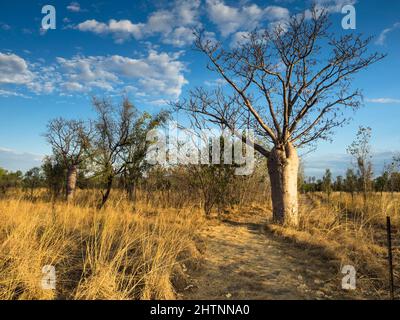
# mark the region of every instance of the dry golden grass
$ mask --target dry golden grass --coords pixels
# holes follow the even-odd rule
[[[302,197],[300,227],[297,231],[289,227],[273,226],[268,227],[276,234],[285,237],[301,245],[319,249],[319,254],[327,256],[337,261],[339,273],[343,265],[352,265],[356,268],[358,277],[358,288],[362,290],[366,296],[373,297],[387,298],[388,276],[386,221],[386,215],[391,216],[393,228],[394,256],[399,256],[400,235],[399,231],[400,213],[400,194],[369,194],[365,204],[362,195],[358,194],[352,198],[350,194],[333,193],[329,197],[321,192],[306,196]],[[400,271],[395,263],[395,278],[400,280]]]
[[[194,240],[199,230],[208,223],[200,206],[189,205],[190,199],[177,192],[139,192],[136,204],[129,203],[122,192],[114,189],[108,205],[102,210],[95,209],[99,199],[99,191],[79,191],[73,204],[67,204],[61,201],[52,201],[46,190],[37,190],[32,198],[19,190],[11,190],[0,201],[0,299],[173,299],[181,296],[176,293],[189,285],[182,268],[197,268],[201,257]],[[393,225],[394,253],[395,259],[400,253],[400,194],[370,194],[365,204],[362,196],[334,193],[328,198],[325,194],[318,193],[301,197],[301,223],[299,229],[269,224],[268,228],[278,235],[305,247],[312,249],[313,253],[338,266],[338,274],[343,265],[354,265],[357,271],[357,287],[362,290],[362,296],[376,298],[387,298],[387,257],[385,225],[387,215],[391,216]],[[219,218],[240,222],[263,223],[271,217],[269,201],[232,208]],[[49,264],[56,268],[56,290],[44,290],[40,284],[44,275],[41,268]],[[400,280],[400,271],[395,263],[395,279]]]
[[[200,211],[189,207],[178,209],[165,209],[138,203],[133,207],[116,192],[113,201],[103,210],[97,210],[93,204],[96,194],[88,192],[79,192],[75,204],[68,205],[62,202],[51,203],[43,200],[43,191],[37,194],[34,201],[30,201],[16,191],[11,196],[0,200],[0,299],[171,299],[175,297],[174,290],[170,280],[180,256],[191,257],[181,254],[190,251],[193,246],[193,237],[197,228],[201,228],[202,220]],[[40,284],[43,277],[42,268],[45,264],[56,267],[56,290],[44,290]]]

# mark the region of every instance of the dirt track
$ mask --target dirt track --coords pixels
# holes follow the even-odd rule
[[[206,245],[204,256],[204,263],[200,269],[190,274],[191,284],[188,289],[183,292],[180,299],[348,299],[355,298],[353,294],[341,289],[341,275],[337,266],[312,254],[306,250],[299,248],[264,231],[264,220],[257,223],[245,223],[226,221],[224,222],[216,222],[202,231],[201,236]]]

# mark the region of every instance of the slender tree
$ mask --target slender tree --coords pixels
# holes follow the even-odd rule
[[[146,112],[139,114],[133,122],[130,132],[129,144],[127,144],[125,152],[122,153],[123,160],[126,164],[123,174],[124,186],[128,195],[128,198],[133,202],[136,198],[136,187],[139,181],[150,167],[150,165],[146,159],[146,155],[150,146],[150,143],[147,139],[147,134],[152,130],[164,124],[168,117],[168,113],[163,111],[153,116]]]
[[[223,44],[207,37],[204,31],[195,32],[197,49],[209,58],[208,68],[218,74],[228,86],[210,92],[200,88],[191,92],[190,99],[177,103],[178,108],[187,112],[194,117],[201,117],[213,123],[223,124],[234,133],[245,140],[241,133],[243,129],[253,129],[257,135],[252,144],[257,152],[268,158],[268,168],[272,190],[273,215],[275,222],[298,225],[297,175],[299,164],[297,148],[328,137],[334,128],[345,123],[346,119],[342,112],[343,108],[357,108],[360,104],[360,91],[350,89],[351,79],[354,74],[383,58],[383,55],[376,53],[368,54],[368,48],[371,38],[364,39],[360,36],[353,33],[337,37],[328,32],[330,25],[328,11],[314,7],[310,12],[310,16],[303,14],[296,15],[274,28],[262,31],[256,30],[246,37],[234,48],[225,49]]]
[[[106,99],[101,99],[93,98],[93,104],[97,114],[97,119],[95,123],[95,135],[93,147],[93,159],[98,172],[102,179],[104,184],[104,189],[102,195],[102,199],[99,208],[103,207],[109,198],[115,177],[120,176],[125,177],[125,183],[131,192],[133,192],[132,187],[140,176],[145,165],[144,160],[148,146],[146,136],[149,130],[153,129],[164,121],[166,116],[165,112],[161,112],[157,115],[153,117],[148,114],[141,114],[135,107],[126,97],[121,104],[115,105],[110,101]]]
[[[353,156],[357,166],[358,170],[358,175],[360,179],[360,183],[362,192],[363,192],[364,204],[366,204],[367,197],[367,193],[371,190],[372,184],[372,178],[373,174],[372,169],[370,140],[371,138],[371,128],[361,126],[358,131],[356,138],[351,145],[347,149],[348,153]]]
[[[329,201],[330,197],[332,190],[332,174],[330,170],[328,169],[326,169],[326,171],[322,179],[322,190],[327,194],[328,198]]]

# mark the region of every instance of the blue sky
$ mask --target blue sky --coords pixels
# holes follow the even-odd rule
[[[91,95],[105,95],[117,97],[126,92],[140,109],[154,112],[165,106],[165,102],[184,97],[188,90],[196,86],[214,87],[219,77],[205,69],[206,61],[202,55],[192,49],[192,27],[202,27],[213,37],[223,40],[229,47],[242,33],[257,27],[262,28],[305,9],[308,2],[297,0],[243,1],[214,0],[138,1],[78,1],[47,1],[1,1],[0,10],[0,166],[11,170],[24,169],[40,164],[41,157],[51,151],[42,136],[48,120],[58,116],[85,119],[92,116],[90,101]],[[388,53],[388,58],[356,76],[353,85],[363,90],[366,105],[354,115],[350,124],[337,130],[332,143],[319,143],[318,149],[304,157],[306,174],[320,176],[326,167],[331,167],[335,174],[341,174],[350,163],[345,151],[355,136],[359,125],[371,126],[373,134],[373,146],[377,174],[384,160],[390,161],[391,155],[400,150],[399,120],[400,116],[400,89],[398,75],[400,68],[400,2],[389,0],[317,0],[332,12],[332,32],[355,32],[376,36],[370,49]],[[341,30],[341,8],[346,4],[355,5],[357,16],[357,30],[348,31]],[[42,7],[50,3],[56,7],[56,30],[41,31]]]

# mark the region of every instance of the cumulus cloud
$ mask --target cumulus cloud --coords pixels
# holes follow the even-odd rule
[[[71,59],[59,58],[57,60],[63,75],[63,88],[69,91],[76,91],[80,92],[87,91],[97,88],[109,91],[113,91],[117,86],[134,81],[137,87],[146,92],[150,92],[154,95],[165,95],[173,97],[178,97],[181,93],[183,85],[187,83],[183,73],[184,69],[184,64],[178,60],[179,54],[172,55],[154,50],[150,50],[147,57],[136,59],[119,55],[103,56],[75,57]]]
[[[236,32],[232,37],[231,43],[230,46],[232,47],[236,47],[243,43],[247,41],[248,37],[250,36],[250,32],[246,31],[238,31],[240,32]]]
[[[20,88],[21,86],[36,94],[49,94],[55,92],[61,94],[87,93],[98,90],[112,92],[116,92],[126,87],[135,88],[137,93],[149,94],[155,98],[178,98],[182,91],[182,87],[187,83],[184,75],[185,69],[184,63],[179,60],[182,52],[171,54],[150,49],[146,56],[135,58],[118,55],[102,56],[75,56],[71,58],[57,57],[55,63],[46,66],[44,61],[29,64],[22,58],[14,54],[0,54],[0,85],[14,86]],[[0,96],[21,96],[17,90],[11,90],[0,87]]]
[[[171,32],[169,36],[165,36],[163,39],[163,43],[168,44],[170,44],[176,47],[183,47],[190,44],[194,41],[195,37],[192,29],[191,28],[183,27],[178,27]]]
[[[77,25],[76,29],[86,32],[92,32],[96,34],[102,35],[111,34],[114,38],[117,43],[121,43],[129,39],[133,38],[138,39],[142,38],[143,24],[134,24],[128,20],[121,20],[119,21],[112,19],[107,23],[99,22],[93,19],[91,20],[87,20]]]
[[[1,88],[0,95],[3,96],[10,96],[29,97],[26,95],[18,92],[16,89],[21,86],[26,88],[35,93],[49,93],[53,92],[55,82],[59,77],[58,73],[54,73],[54,67],[44,67],[37,63],[35,64],[30,64],[23,58],[15,54],[6,54],[0,52],[0,85],[11,86],[15,87],[15,90],[12,90]]]
[[[233,33],[238,32],[248,31],[257,27],[265,20],[272,22],[288,19],[290,14],[288,9],[280,6],[268,6],[263,8],[255,4],[247,5],[240,7],[235,7],[227,5],[223,0],[206,0],[206,4],[208,16],[211,21],[216,24],[223,37],[228,36]]]
[[[22,58],[14,54],[5,54],[0,52],[0,84],[24,84],[28,83],[34,79],[34,75],[29,69],[27,62]]]
[[[176,0],[171,8],[158,10],[150,14],[146,22],[141,22],[135,23],[129,20],[118,20],[112,19],[107,22],[102,22],[92,19],[78,24],[75,29],[85,32],[91,32],[100,35],[111,35],[117,43],[122,43],[131,39],[142,39],[150,36],[159,35],[163,43],[173,45],[177,47],[182,47],[192,43],[194,39],[192,28],[201,26],[199,19],[199,14],[200,0],[191,1],[189,0]]]
[[[378,45],[384,45],[386,41],[386,39],[389,33],[390,33],[397,29],[400,29],[400,22],[396,22],[390,27],[383,30],[379,35],[375,43]]]

